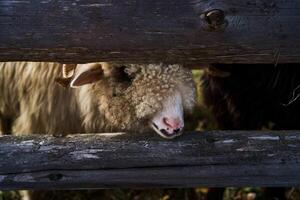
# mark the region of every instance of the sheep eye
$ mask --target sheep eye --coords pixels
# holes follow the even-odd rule
[[[119,71],[118,74],[118,80],[125,82],[131,82],[133,78],[134,77],[128,76],[130,75],[125,72],[126,66],[121,66]]]

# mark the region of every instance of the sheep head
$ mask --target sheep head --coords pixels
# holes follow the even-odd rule
[[[91,88],[91,83],[94,83],[94,88],[99,87],[99,92],[95,92],[99,95],[99,106],[100,112],[104,114],[108,122],[116,129],[137,131],[137,129],[144,130],[144,127],[151,128],[157,133],[164,138],[171,139],[182,134],[184,126],[184,113],[192,110],[195,103],[195,86],[192,78],[192,74],[190,70],[186,69],[179,65],[166,65],[160,64],[138,65],[132,64],[124,66],[110,63],[93,63],[89,64],[82,64],[72,68],[70,65],[69,69],[73,72],[65,72],[64,78],[64,82],[74,88],[89,84]]]
[[[130,87],[131,89],[132,102],[135,106],[136,116],[141,119],[148,119],[150,126],[161,136],[168,139],[171,139],[182,134],[182,132],[184,125],[184,112],[191,112],[195,103],[195,87],[191,71],[179,65],[147,64],[149,65],[130,65],[125,69],[128,74],[135,77],[134,78]]]

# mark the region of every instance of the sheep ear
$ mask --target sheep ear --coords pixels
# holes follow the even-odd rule
[[[87,64],[77,65],[77,66],[71,81],[70,83],[70,87],[75,88],[82,86],[86,84],[94,83],[95,82],[101,80],[104,74],[101,64],[97,63],[93,63],[91,64]]]
[[[220,69],[212,65],[208,66],[210,67],[204,68],[205,73],[206,73],[211,76],[223,78],[229,77],[231,74],[231,73]]]

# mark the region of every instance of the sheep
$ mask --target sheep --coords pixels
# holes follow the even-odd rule
[[[16,135],[21,134],[55,134],[64,135],[74,133],[85,133],[127,131],[136,131],[140,132],[153,130],[164,138],[171,139],[182,134],[184,124],[183,115],[192,111],[195,104],[195,87],[191,71],[180,65],[150,64],[129,64],[125,66],[118,64],[101,62],[97,63],[79,64],[74,67],[65,64],[63,69],[72,69],[64,73],[65,79],[60,78],[63,65],[56,63],[30,62],[9,62],[0,64],[0,119],[4,125],[6,120],[11,121],[11,132]],[[54,82],[67,81],[68,88],[63,88]],[[2,125],[1,133],[10,132],[6,127],[5,131]]]
[[[207,71],[202,78],[203,90],[203,95],[206,106],[211,108],[213,114],[220,129],[239,130],[245,129],[250,130],[272,129],[277,130],[300,129],[300,116],[299,112],[300,108],[299,94],[300,76],[300,67],[296,64],[278,64],[277,66],[264,64],[248,65],[236,65],[214,64]],[[284,193],[284,189],[280,188],[274,190],[266,189],[266,199],[285,199]],[[224,190],[218,189],[220,194]],[[213,194],[217,195],[216,190]],[[210,199],[218,199],[214,197]]]
[[[204,100],[206,105],[211,108],[220,129],[254,129],[259,130],[263,128],[271,128],[275,130],[300,129],[300,115],[298,111],[300,108],[300,101],[296,98],[300,83],[300,70],[299,66],[292,64],[278,64],[277,66],[264,64],[248,65],[234,65],[214,64],[212,70],[218,69],[229,74],[225,77],[221,77],[217,75],[211,75],[211,73],[206,73],[202,79]]]

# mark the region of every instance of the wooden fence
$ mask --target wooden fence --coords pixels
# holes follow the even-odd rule
[[[300,63],[300,58],[300,1],[294,0],[165,0],[146,0],[142,1],[120,0],[22,0],[18,1],[0,0],[0,61],[51,61],[79,63],[96,61],[149,62],[212,63]],[[164,140],[155,135],[133,134],[106,134],[76,135],[60,138],[49,136],[30,136],[22,137],[0,136],[0,189],[61,189],[84,188],[137,187],[183,187],[206,186],[291,186],[300,185],[300,131],[265,132],[253,131],[215,131],[217,132],[190,133],[174,140]]]
[[[63,138],[57,138],[50,136],[32,136],[20,137],[4,136],[0,137],[0,189],[57,189],[90,188],[133,187],[141,188],[150,187],[179,187],[212,186],[289,186],[300,185],[300,131],[282,131],[278,132],[264,131],[213,131],[211,132],[199,132],[187,133],[177,139],[171,140],[162,139],[154,133],[150,134],[136,134],[128,133],[77,135],[70,136]]]
[[[14,1],[8,0],[0,0],[0,61],[17,60],[75,62],[85,62],[110,60],[128,62],[163,62],[206,63],[291,63],[300,62],[300,11],[300,0],[209,0],[147,0],[143,1],[121,0],[48,0],[41,1],[29,0]]]

